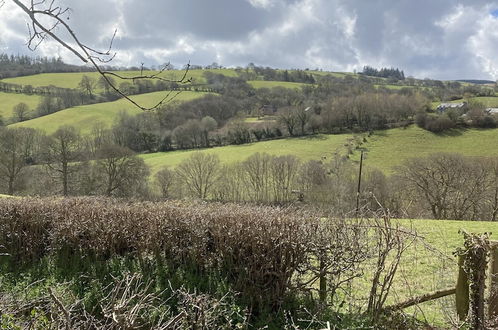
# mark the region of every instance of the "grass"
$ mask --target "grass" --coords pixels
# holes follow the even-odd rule
[[[423,239],[435,249],[430,251],[423,247],[420,242],[412,246],[407,251],[396,279],[394,286],[399,297],[390,301],[401,301],[407,298],[431,292],[435,290],[448,288],[456,286],[457,270],[457,262],[453,254],[456,249],[463,246],[463,237],[459,232],[460,228],[475,233],[492,232],[491,239],[498,239],[498,223],[494,222],[438,220],[414,220],[404,219],[398,221],[402,226],[414,229]],[[419,305],[420,309],[410,308],[406,312],[418,313],[419,317],[423,316],[432,324],[447,325],[449,315],[455,317],[454,296],[449,297]]]
[[[457,153],[468,156],[498,156],[498,148],[496,148],[498,141],[498,129],[482,129],[452,130],[448,132],[440,134],[435,134],[413,125],[405,129],[400,128],[382,131],[376,131],[373,136],[367,138],[368,141],[362,145],[367,149],[365,165],[378,168],[386,173],[391,173],[394,169],[394,167],[401,164],[409,158],[426,156],[432,153],[444,152],[453,153]],[[354,159],[359,159],[359,152],[356,152]]]
[[[0,198],[17,198],[14,196],[2,194],[0,194]]]
[[[37,95],[31,95],[12,93],[6,93],[0,92],[0,114],[4,119],[8,119],[12,117],[13,107],[18,104],[22,102],[26,103],[31,110],[35,109],[39,103],[41,99],[41,97]]]
[[[483,103],[485,107],[498,107],[498,97],[475,97],[468,99],[478,101]],[[432,102],[432,108],[435,109],[442,103],[460,103],[466,101],[465,99],[459,99],[457,100],[441,102]]]
[[[276,120],[277,119],[273,116],[265,116],[260,118],[256,117],[248,117],[244,119],[244,122],[249,123],[254,123],[275,122]]]
[[[4,79],[3,82],[24,85],[31,85],[35,87],[54,85],[53,86],[76,89],[84,74],[97,80],[100,77],[98,72],[84,72],[82,73],[47,73],[28,76]],[[201,83],[205,82],[204,73],[208,71],[221,74],[232,77],[236,77],[237,73],[231,69],[214,69],[210,70],[189,70],[187,77],[192,77],[194,83]],[[168,79],[177,80],[181,79],[185,72],[182,70],[172,70],[163,72],[160,76]],[[133,76],[140,75],[140,71],[123,71],[117,72],[121,75],[130,77]],[[146,71],[142,74],[147,75],[157,73],[156,71]],[[121,81],[115,81],[119,84]]]
[[[373,85],[377,88],[384,88],[392,90],[400,90],[404,88],[416,88],[416,86],[403,85],[399,85],[383,84],[375,84],[377,85]]]
[[[29,127],[42,130],[49,134],[55,132],[60,126],[69,125],[76,127],[84,134],[90,132],[97,122],[102,122],[108,126],[112,125],[121,111],[126,111],[130,114],[138,114],[142,112],[127,100],[122,99],[117,101],[88,105],[80,106],[63,110],[52,114],[12,125],[14,127]],[[157,92],[132,96],[132,99],[145,106],[153,106],[163,98],[166,92]],[[186,92],[180,93],[174,100],[177,101],[188,101],[206,95],[206,93],[196,92]]]
[[[221,162],[227,164],[245,160],[249,156],[257,152],[266,153],[274,155],[294,155],[303,160],[320,159],[323,157],[331,158],[335,152],[343,152],[346,141],[351,135],[343,134],[345,135],[322,135],[310,137],[281,139],[242,145],[235,145],[205,149],[203,151],[210,154],[215,154],[220,158]],[[153,174],[165,166],[174,167],[197,151],[193,150],[177,151],[140,155],[151,169]]]
[[[280,87],[292,89],[299,89],[304,86],[308,85],[310,84],[292,82],[276,81],[270,81],[257,80],[253,81],[248,81],[249,84],[253,87],[257,89],[264,88],[269,88]]]

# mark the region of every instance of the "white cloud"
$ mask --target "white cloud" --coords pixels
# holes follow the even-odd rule
[[[61,5],[70,6],[73,10],[70,22],[82,40],[92,46],[105,48],[114,29],[119,29],[115,45],[118,52],[114,65],[160,64],[170,61],[180,66],[190,60],[193,64],[208,64],[215,61],[227,66],[245,65],[249,62],[283,68],[320,68],[337,71],[360,69],[365,65],[401,67],[409,75],[446,79],[469,78],[498,78],[498,20],[489,14],[498,7],[498,1],[474,0],[400,0],[396,2],[385,0],[185,0],[180,2],[172,0],[59,0]],[[0,11],[0,50],[16,53],[27,52],[24,43],[28,37],[23,15],[12,15],[13,4],[8,0]],[[50,41],[40,47],[39,54],[50,56],[57,54],[70,62],[78,62],[69,52]]]

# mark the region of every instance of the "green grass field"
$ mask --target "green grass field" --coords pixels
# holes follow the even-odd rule
[[[388,174],[393,172],[394,168],[410,158],[427,156],[432,153],[443,152],[458,153],[469,156],[498,156],[498,129],[479,130],[481,129],[455,130],[445,134],[435,134],[413,125],[405,129],[394,129],[383,131],[378,131],[372,136],[367,138],[367,142],[361,146],[366,148],[365,166],[371,168],[377,168]],[[202,150],[208,153],[212,153],[218,155],[223,163],[229,163],[242,160],[257,152],[265,152],[277,155],[295,155],[304,160],[315,159],[320,159],[324,156],[330,158],[336,152],[345,152],[345,145],[352,136],[351,134],[342,134],[338,135],[322,135],[314,137],[296,138],[259,142],[245,145],[220,147]],[[188,157],[197,150],[172,151],[171,152],[147,154],[141,156],[151,168],[154,173],[163,166],[175,166]],[[357,150],[351,159],[359,160],[359,153]],[[250,117],[250,122],[259,122]]]
[[[24,85],[31,85],[35,87],[54,85],[53,86],[76,89],[84,74],[97,80],[100,77],[98,72],[87,72],[85,73],[47,73],[29,76],[4,79],[3,82]],[[191,77],[194,83],[201,83],[205,82],[204,73],[208,71],[225,75],[225,76],[236,77],[237,73],[231,69],[213,69],[211,70],[190,70],[188,73],[187,78]],[[163,72],[160,76],[168,79],[177,80],[181,79],[185,72],[182,70],[172,70]],[[117,73],[123,76],[127,76],[129,77],[139,75],[140,71],[122,71]],[[143,75],[150,75],[156,73],[155,71],[144,71]],[[117,85],[121,82],[116,78]]]
[[[278,119],[274,116],[265,116],[260,118],[254,117],[248,117],[244,119],[244,122],[251,124],[258,123],[263,123],[276,122],[277,120]]]
[[[404,220],[398,220],[401,225],[416,231],[423,240],[417,240],[407,251],[394,284],[395,295],[391,298],[389,303],[399,302],[411,297],[431,292],[435,290],[450,288],[456,286],[457,270],[457,262],[453,254],[456,249],[463,246],[463,237],[459,232],[460,228],[470,232],[477,233],[492,232],[490,238],[498,241],[498,223],[494,222],[435,220]],[[419,318],[426,318],[432,324],[448,326],[448,317],[455,317],[454,295],[448,297],[419,305],[420,309],[415,307],[406,310],[407,312],[416,313]],[[432,248],[427,248],[426,243]]]
[[[368,166],[375,167],[387,173],[392,172],[395,166],[402,164],[405,160],[415,157],[423,157],[433,153],[443,152],[454,153],[470,156],[498,156],[498,129],[480,129],[452,130],[446,133],[440,134],[435,134],[413,125],[405,129],[401,128],[375,132],[362,147],[367,148],[365,163]],[[359,159],[359,152],[356,152],[354,159]]]
[[[417,88],[416,86],[400,85],[382,84],[375,84],[377,85],[373,85],[377,88],[384,88],[392,90],[399,90],[405,88]]]
[[[343,135],[323,135],[311,137],[297,138],[290,138],[278,140],[267,141],[242,145],[234,145],[201,150],[204,152],[217,155],[220,159],[222,163],[232,163],[244,160],[251,155],[258,152],[276,155],[294,155],[303,160],[320,159],[325,156],[329,159],[337,152],[344,152],[345,148],[344,145],[351,136],[345,134]],[[197,151],[192,150],[158,153],[140,155],[145,161],[150,167],[153,174],[163,167],[169,166],[174,167]]]
[[[29,127],[42,130],[49,134],[55,132],[61,125],[70,125],[76,127],[84,134],[90,132],[96,123],[101,122],[110,127],[113,123],[121,111],[126,111],[130,114],[137,114],[142,112],[127,100],[122,99],[117,101],[88,105],[80,106],[63,110],[52,114],[12,125],[14,127]],[[137,95],[132,96],[132,99],[145,106],[153,106],[164,97],[166,92],[157,92],[153,93]],[[191,100],[206,95],[206,93],[196,92],[189,92],[185,91],[176,96],[173,102],[178,102]]]
[[[472,97],[474,98],[470,98],[470,100],[475,100],[483,103],[485,107],[498,107],[498,97]],[[467,100],[461,99],[452,101],[444,102],[432,102],[432,108],[435,109],[442,103],[460,103],[465,101]]]
[[[0,114],[4,119],[8,119],[12,117],[12,111],[14,106],[22,102],[27,104],[31,110],[35,109],[39,103],[41,99],[41,97],[37,95],[31,95],[12,93],[6,93],[0,92]]]
[[[249,84],[253,87],[257,89],[262,88],[269,88],[280,87],[292,89],[299,89],[303,86],[305,86],[309,84],[301,83],[290,82],[276,81],[270,81],[256,80],[254,81],[248,81]]]

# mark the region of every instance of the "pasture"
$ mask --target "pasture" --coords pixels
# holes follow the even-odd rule
[[[38,105],[41,99],[41,97],[37,95],[31,95],[12,93],[8,93],[0,92],[0,114],[4,119],[8,119],[12,117],[12,111],[14,106],[22,102],[26,103],[31,110],[35,109]]]
[[[244,160],[251,155],[258,152],[274,155],[293,155],[303,160],[322,159],[322,158],[331,159],[335,153],[344,153],[346,144],[351,135],[343,134],[345,135],[321,135],[308,137],[294,138],[266,141],[241,145],[233,145],[208,149],[202,149],[201,151],[211,154],[217,155],[222,163],[228,164]],[[197,151],[198,150],[184,150],[180,151],[165,152],[140,155],[151,169],[152,174],[164,167],[174,167]]]
[[[445,152],[450,153],[458,153],[467,156],[498,156],[498,129],[455,129],[443,133],[437,134],[424,130],[414,125],[407,128],[399,128],[381,131],[377,131],[361,146],[366,148],[366,154],[365,165],[378,168],[386,173],[391,173],[395,167],[402,164],[405,160],[415,157],[423,157],[433,153]],[[356,152],[353,159],[359,160],[359,152]]]
[[[417,296],[437,290],[446,289],[455,286],[458,271],[456,258],[453,254],[457,248],[463,247],[463,237],[458,231],[464,229],[469,232],[476,233],[490,232],[495,234],[489,237],[498,241],[498,222],[472,221],[432,220],[401,219],[396,221],[402,226],[414,230],[421,239],[414,242],[406,252],[394,284],[395,295],[390,298],[390,303],[400,302],[410,297]],[[456,318],[454,303],[455,295],[422,304],[417,307],[411,307],[405,311],[413,313],[435,325],[447,326],[451,318]]]
[[[52,85],[58,87],[77,89],[79,83],[84,75],[88,76],[97,80],[101,76],[96,72],[83,72],[79,73],[47,73],[28,76],[4,79],[3,82],[24,85],[31,85],[35,87],[48,86]],[[190,70],[188,73],[187,78],[192,78],[194,83],[205,83],[204,72],[210,72],[223,74],[224,76],[236,77],[237,73],[231,69],[207,69],[205,70]],[[173,80],[178,80],[182,78],[185,72],[184,70],[168,70],[170,71],[165,71],[158,76]],[[130,77],[140,75],[140,71],[120,71],[116,74],[126,77]],[[144,71],[143,74],[148,75],[156,74],[158,71]],[[123,82],[116,78],[116,84]]]
[[[96,123],[102,122],[110,128],[122,110],[132,114],[138,114],[142,112],[131,103],[123,98],[118,101],[79,106],[67,109],[48,115],[12,125],[12,127],[29,127],[42,130],[49,134],[55,132],[60,126],[67,125],[73,126],[79,129],[83,134],[89,133]],[[164,98],[167,92],[163,92],[165,91],[131,96],[133,100],[145,106],[152,106]],[[184,91],[177,95],[172,102],[178,102],[187,101],[204,96],[208,93]]]
[[[291,82],[277,81],[271,81],[255,80],[253,81],[248,81],[249,84],[253,87],[257,89],[264,88],[268,88],[281,87],[291,89],[299,89],[304,86],[308,85],[310,84],[300,83]]]

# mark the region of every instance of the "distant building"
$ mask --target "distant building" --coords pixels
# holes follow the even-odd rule
[[[463,102],[461,103],[441,103],[436,109],[438,112],[443,113],[449,109],[461,109],[465,107],[467,103]]]
[[[276,106],[272,105],[264,105],[260,107],[259,111],[261,116],[270,115],[275,115],[277,111],[278,110]]]

